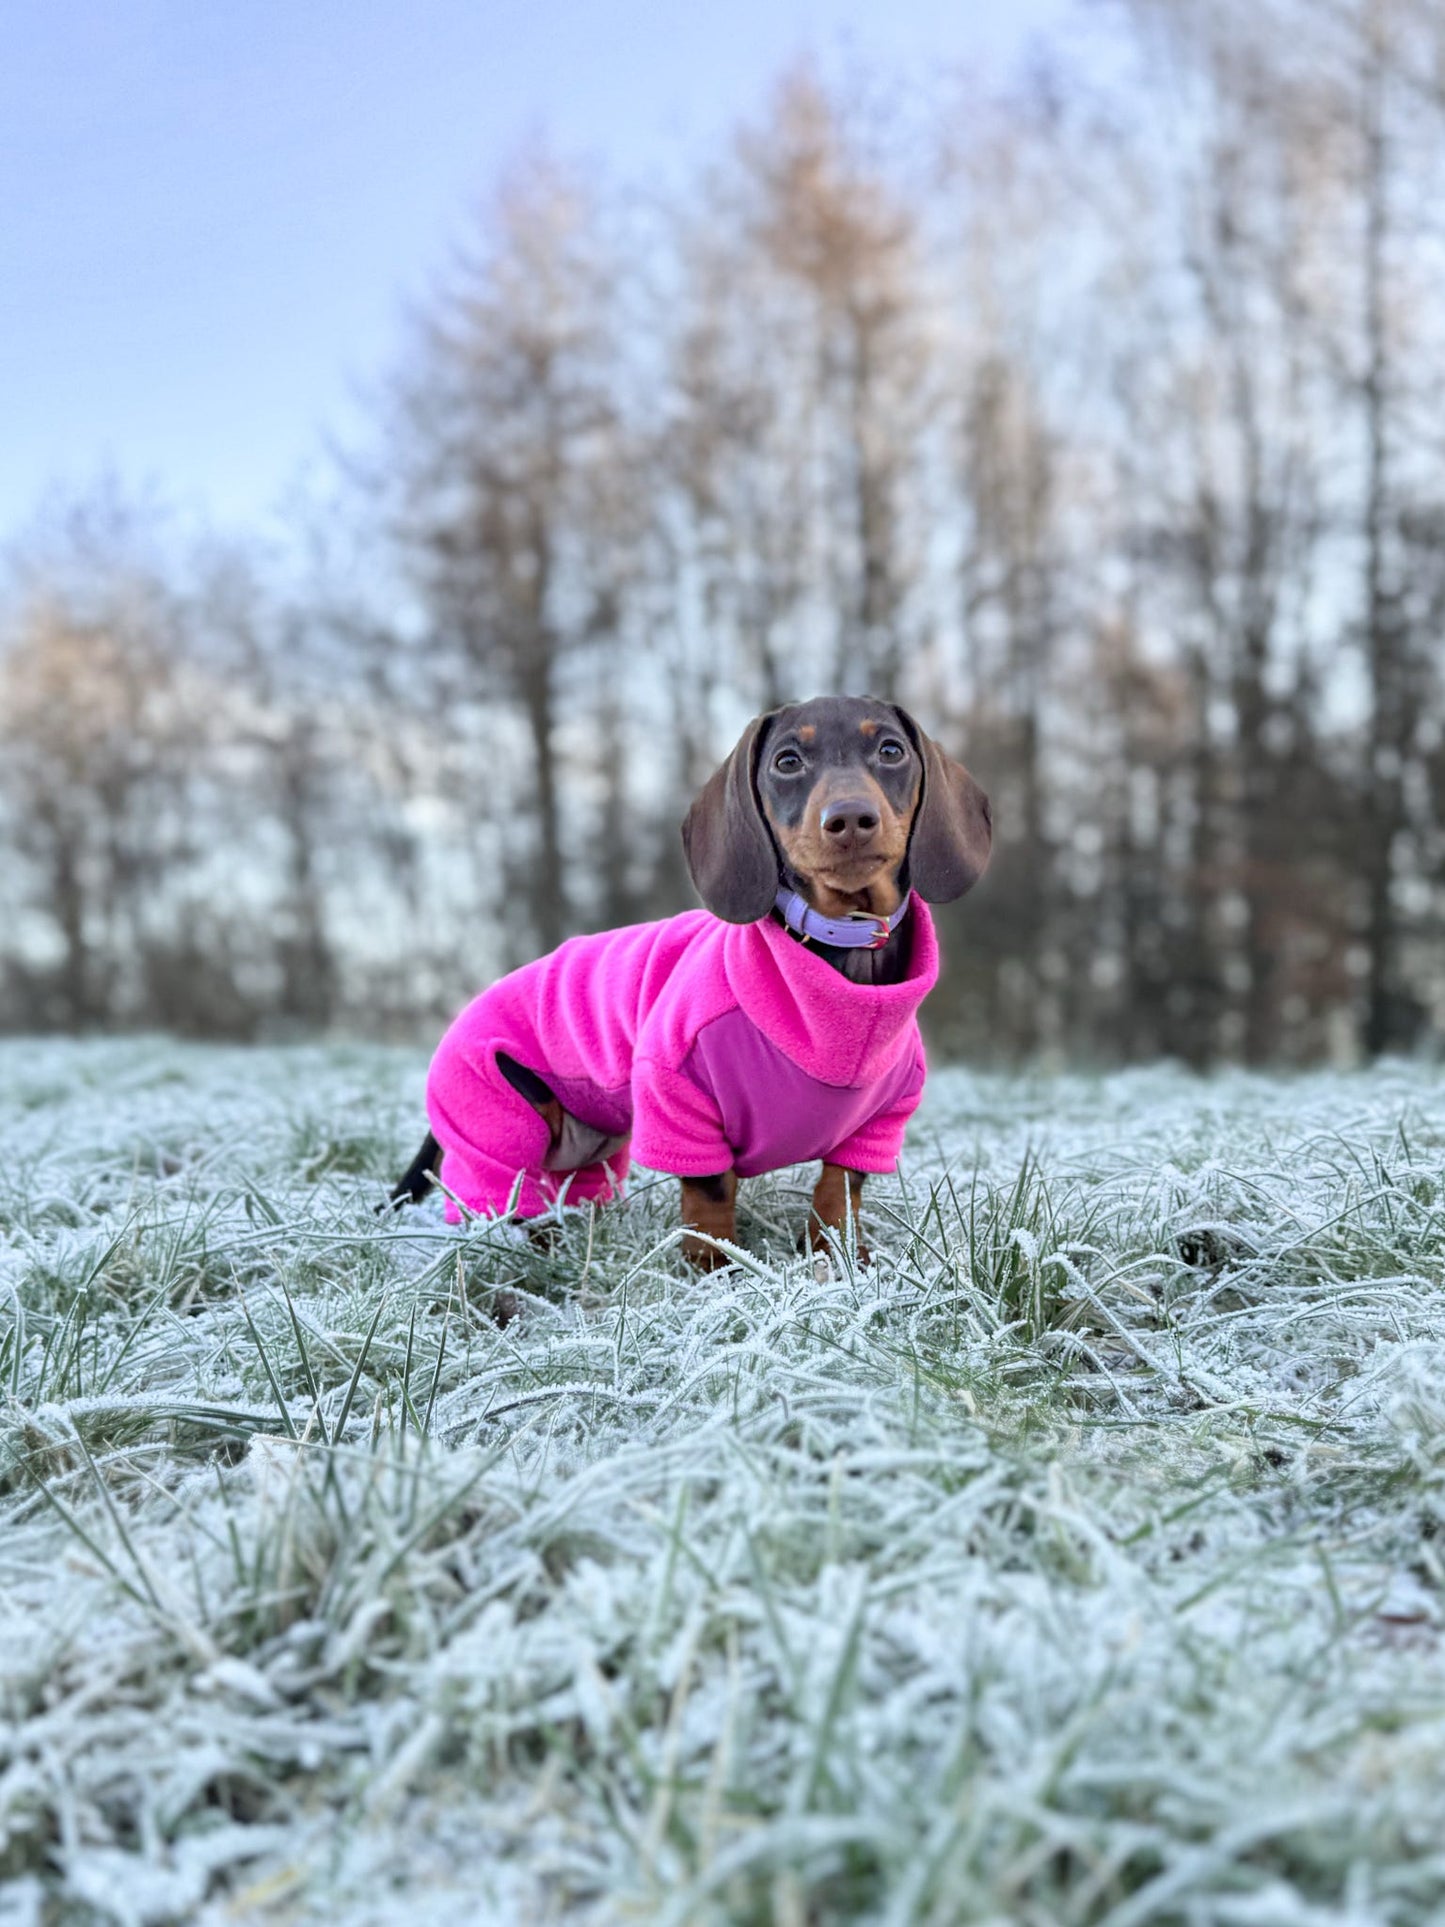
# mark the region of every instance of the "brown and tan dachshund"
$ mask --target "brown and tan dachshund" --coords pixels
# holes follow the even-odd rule
[[[750,923],[771,915],[781,886],[825,919],[892,918],[912,890],[928,902],[950,902],[971,888],[986,867],[992,839],[988,798],[962,765],[949,759],[901,707],[869,698],[827,697],[777,709],[756,719],[693,803],[681,830],[689,870],[703,905],[727,923]],[[734,1238],[737,1176],[730,1170],[680,1179],[686,1256],[704,1270],[727,1261],[714,1242]],[[907,976],[914,921],[906,917],[873,948],[841,947],[807,938],[815,954],[856,983],[887,985]],[[815,1249],[857,1223],[865,1173],[825,1162],[813,1195],[806,1240]],[[589,1134],[589,1126],[570,1116],[541,1075],[498,1054],[498,1066],[509,1083],[547,1120],[554,1149]],[[439,1162],[439,1146],[430,1134],[414,1163],[390,1195],[393,1204],[424,1196]]]

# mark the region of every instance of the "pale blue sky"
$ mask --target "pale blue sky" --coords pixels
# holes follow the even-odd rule
[[[758,103],[782,65],[803,51],[877,59],[906,73],[971,62],[1005,66],[1069,10],[1068,0],[1015,0],[1007,7],[938,0],[504,0],[0,0],[0,539],[28,516],[51,485],[83,486],[108,466],[135,485],[153,483],[184,512],[261,524],[317,455],[324,428],[346,428],[358,385],[377,377],[395,351],[403,301],[424,289],[497,169],[528,138],[543,132],[561,151],[589,153],[620,178],[680,165]]]

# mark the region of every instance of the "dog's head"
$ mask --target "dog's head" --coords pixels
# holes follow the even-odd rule
[[[695,799],[681,830],[693,884],[706,907],[726,922],[748,923],[768,915],[782,880],[825,916],[859,910],[890,916],[911,887],[928,902],[950,902],[974,886],[987,865],[992,838],[988,798],[963,766],[949,758],[901,707],[868,698],[826,697],[768,712],[750,724],[735,749]]]

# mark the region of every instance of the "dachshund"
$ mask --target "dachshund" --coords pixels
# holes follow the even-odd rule
[[[920,1099],[926,1066],[915,1013],[939,971],[929,904],[955,900],[976,884],[988,862],[993,824],[985,792],[900,706],[868,698],[823,697],[758,716],[694,801],[681,829],[688,870],[704,907],[655,923],[575,938],[489,987],[454,1020],[433,1060],[426,1094],[432,1130],[383,1209],[421,1198],[439,1177],[453,1222],[465,1211],[536,1218],[560,1198],[575,1203],[618,1195],[631,1157],[680,1179],[685,1256],[702,1270],[728,1263],[738,1178],[821,1157],[804,1241],[815,1250],[857,1226],[865,1175],[895,1168],[906,1122]]]

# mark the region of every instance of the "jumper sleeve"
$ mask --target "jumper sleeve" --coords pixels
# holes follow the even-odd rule
[[[908,1122],[920,1102],[925,1080],[926,1066],[921,1045],[914,1061],[913,1072],[902,1092],[888,1107],[865,1122],[842,1143],[826,1154],[825,1161],[858,1171],[873,1173],[891,1172],[896,1168]]]
[[[680,1176],[703,1176],[730,1171],[735,1155],[724,1134],[720,1111],[711,1096],[686,1074],[647,1056],[634,1061],[632,1080],[634,1123],[631,1150],[636,1160],[651,1169]]]

